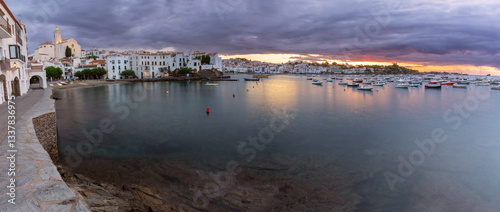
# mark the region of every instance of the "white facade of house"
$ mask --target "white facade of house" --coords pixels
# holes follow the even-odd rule
[[[137,78],[156,78],[160,77],[165,76],[165,71],[173,71],[176,69],[183,67],[187,67],[191,68],[195,70],[214,69],[222,71],[222,60],[217,53],[209,53],[195,52],[190,52],[164,53],[135,53],[130,56],[131,69],[135,71]],[[199,57],[204,55],[210,56],[210,64],[202,64]]]
[[[27,59],[27,44],[26,27],[18,20],[14,16],[10,10],[2,0],[0,7],[0,60],[1,58],[0,67],[0,104],[4,103],[12,94],[19,96],[26,94],[28,92],[30,84],[30,76],[29,74],[30,70]]]
[[[107,76],[108,79],[121,79],[121,72],[127,70],[131,70],[130,59],[130,55],[126,54],[114,54],[110,55],[106,58],[107,68],[108,73]]]

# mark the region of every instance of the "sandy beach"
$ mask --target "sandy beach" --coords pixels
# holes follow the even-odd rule
[[[70,88],[89,87],[103,86],[108,85],[122,83],[129,83],[129,81],[114,81],[96,80],[88,80],[84,81],[75,81],[71,82],[71,84],[64,85],[59,82],[52,82],[48,83],[51,88],[55,90],[66,89]]]

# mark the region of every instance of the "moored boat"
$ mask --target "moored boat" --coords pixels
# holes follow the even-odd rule
[[[358,87],[357,89],[359,90],[370,91],[374,88],[372,87]]]
[[[478,82],[477,81],[476,86],[490,86],[490,83],[488,82]]]
[[[316,81],[311,84],[316,85],[322,85],[323,83],[324,82]]]
[[[496,87],[491,87],[492,90],[500,90],[500,86]]]
[[[339,84],[337,85],[346,85],[349,83],[345,81],[341,81],[337,83]]]
[[[355,87],[359,86],[359,83],[356,83],[355,82],[347,84],[347,85],[351,87]]]
[[[430,88],[441,89],[441,85],[442,87],[441,83],[435,82],[430,82],[424,86],[426,87],[424,88]]]
[[[410,84],[408,83],[400,83],[398,84],[397,85],[396,83],[395,88],[406,88],[410,87]]]
[[[212,83],[208,82],[204,85],[209,86],[218,86],[218,84],[216,83]]]
[[[373,86],[383,86],[387,83],[383,82],[375,82],[374,81]]]
[[[453,85],[456,83],[452,82],[444,82],[440,84],[444,85]]]
[[[260,81],[260,78],[244,78],[245,81]]]
[[[363,81],[363,79],[354,79],[353,82],[358,83],[362,83]]]

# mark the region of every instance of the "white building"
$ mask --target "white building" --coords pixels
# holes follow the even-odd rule
[[[107,70],[108,71],[107,78],[110,79],[121,79],[121,72],[127,70],[131,70],[130,61],[130,55],[128,54],[124,54],[118,53],[120,54],[112,54],[108,56],[107,56],[106,60]]]
[[[29,76],[30,67],[28,67],[27,54],[27,44],[26,27],[18,20],[14,16],[3,0],[0,0],[0,60],[0,104],[4,103],[12,93],[18,96],[26,94],[28,92],[30,84],[30,74]]]
[[[130,56],[130,62],[131,68],[136,74],[137,78],[159,78],[157,77],[165,76],[166,72],[171,71],[183,67],[188,67],[197,70],[214,69],[222,71],[222,60],[217,53],[208,53],[191,51],[187,53],[183,52],[165,53],[160,52],[158,53],[135,53]],[[206,57],[210,58],[207,62],[206,58],[202,63],[202,57]]]
[[[71,48],[72,57],[80,57],[82,52],[81,47],[76,40],[72,37],[68,39],[62,39],[61,34],[57,26],[53,34],[53,41],[51,42],[47,41],[39,45],[39,47],[35,51],[35,55],[32,57],[35,61],[55,59],[56,58],[66,58],[66,48]]]

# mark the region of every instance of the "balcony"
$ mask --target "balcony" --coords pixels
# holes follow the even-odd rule
[[[2,58],[0,61],[0,67],[1,71],[9,71],[11,69],[10,64],[10,60],[7,58]]]
[[[11,28],[7,21],[2,17],[0,17],[0,38],[2,39],[11,38]]]

